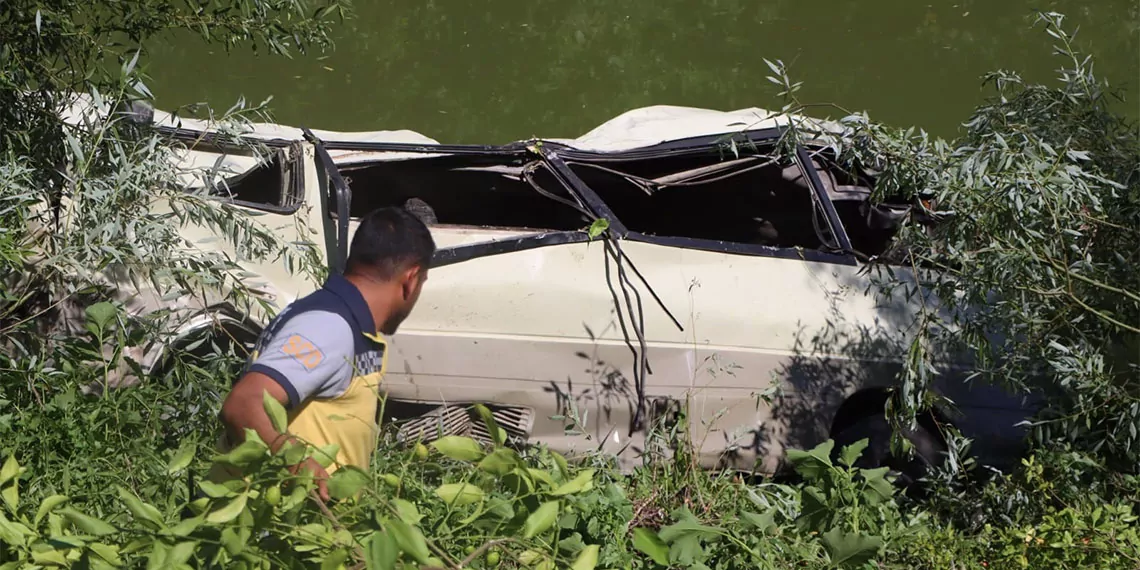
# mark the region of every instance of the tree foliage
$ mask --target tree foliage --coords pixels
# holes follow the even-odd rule
[[[933,293],[940,303],[926,307],[917,323],[920,332],[912,347],[900,403],[911,412],[919,407],[936,370],[933,346],[957,347],[973,358],[975,381],[996,382],[1044,398],[1045,409],[1035,423],[1034,437],[1041,446],[1064,440],[1132,472],[1140,462],[1140,275],[1140,142],[1136,125],[1113,111],[1115,93],[1094,74],[1093,61],[1077,51],[1059,13],[1044,13],[1039,18],[1061,64],[1057,86],[1028,84],[1012,71],[997,71],[984,78],[995,94],[964,123],[964,137],[954,142],[932,139],[921,132],[894,129],[870,122],[864,114],[844,118],[847,129],[834,143],[847,167],[876,173],[879,194],[923,197],[921,214],[910,217],[898,237],[897,248],[923,278],[915,285]],[[884,290],[907,286],[892,279],[891,265],[882,262],[874,268]]]

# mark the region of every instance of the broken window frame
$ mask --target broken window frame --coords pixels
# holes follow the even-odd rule
[[[221,196],[210,196],[210,198],[227,202],[242,207],[274,214],[285,215],[295,214],[304,203],[304,171],[301,159],[303,155],[298,141],[287,139],[260,139],[246,138],[252,143],[264,145],[270,149],[272,156],[250,170],[223,179],[217,186],[227,187],[236,183],[263,167],[274,167],[280,170],[281,179],[284,185],[282,195],[286,197],[286,203],[282,205],[228,198]],[[191,130],[178,127],[159,126],[155,128],[159,133],[188,144],[188,149],[223,154],[238,152],[247,154],[248,150],[213,133]]]
[[[625,151],[600,152],[577,149],[552,141],[521,141],[503,145],[420,144],[346,141],[323,141],[304,128],[305,136],[315,147],[322,188],[322,211],[326,212],[326,243],[331,270],[341,271],[347,256],[348,205],[351,198],[351,191],[327,151],[334,150],[469,155],[499,155],[505,158],[541,160],[564,188],[591,216],[608,221],[610,233],[617,238],[666,246],[750,256],[801,260],[852,266],[859,265],[845,229],[804,147],[797,143],[793,160],[805,174],[812,191],[812,202],[823,215],[825,224],[836,245],[833,251],[787,247],[780,247],[677,236],[653,236],[629,230],[599,195],[567,166],[564,157],[582,161],[648,158],[709,152],[728,142],[739,144],[773,143],[786,134],[785,126],[739,132],[691,137]],[[584,229],[575,231],[556,231],[455,246],[438,249],[432,263],[434,268],[482,257],[555,245],[590,241],[588,232]],[[333,191],[336,195],[337,213],[335,222],[327,206]],[[331,226],[335,223],[336,238],[329,241]]]

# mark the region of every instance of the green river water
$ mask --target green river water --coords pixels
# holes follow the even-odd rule
[[[939,136],[953,136],[972,108],[982,100],[981,75],[999,67],[1021,72],[1027,79],[1051,81],[1061,60],[1051,54],[1053,41],[1040,26],[1031,27],[1034,9],[1062,11],[1070,29],[1080,25],[1077,44],[1094,57],[1100,74],[1128,94],[1120,108],[1130,116],[1140,117],[1140,3],[1135,0],[961,0],[936,2],[915,0],[704,0],[496,0],[481,2],[457,0],[356,0],[353,17],[335,31],[336,51],[288,60],[244,51],[229,54],[180,36],[152,46],[148,68],[158,105],[165,110],[200,101],[224,110],[241,96],[256,102],[272,95],[273,118],[285,124],[337,130],[413,129],[446,143],[501,143],[533,136],[576,137],[622,111],[658,103],[728,110],[745,107],[780,108],[764,58],[788,62],[793,80],[803,81],[802,101],[835,103],[847,109],[868,111],[873,119],[901,126],[917,125]]]

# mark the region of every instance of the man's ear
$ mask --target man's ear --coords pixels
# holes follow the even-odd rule
[[[400,278],[401,293],[404,300],[408,300],[414,295],[419,278],[420,268],[417,266],[411,266],[404,270]]]

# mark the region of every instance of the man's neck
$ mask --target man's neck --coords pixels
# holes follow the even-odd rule
[[[344,275],[345,279],[356,287],[368,306],[373,319],[373,323],[376,330],[370,332],[377,333],[382,329],[383,323],[387,321],[389,314],[387,303],[382,300],[381,291],[386,284],[370,276],[353,273]]]

